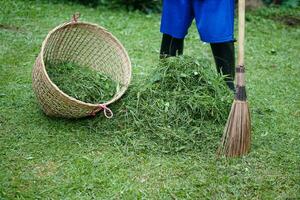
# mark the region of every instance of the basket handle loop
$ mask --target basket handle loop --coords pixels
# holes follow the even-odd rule
[[[103,112],[106,118],[111,119],[113,117],[113,113],[111,109],[110,109],[104,104],[100,104],[99,103],[98,108],[97,108],[90,114],[93,116],[95,116],[97,112],[100,112],[98,111],[103,110]]]
[[[109,119],[113,117],[113,113],[111,109],[109,109],[106,105],[100,104],[99,107],[101,107],[103,110],[105,117]]]
[[[71,19],[71,22],[76,23],[77,23],[79,18],[80,18],[80,14],[81,13],[78,12],[74,13]]]

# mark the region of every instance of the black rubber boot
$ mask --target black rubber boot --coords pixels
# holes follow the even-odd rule
[[[181,39],[175,38],[167,34],[163,34],[161,46],[160,53],[160,58],[164,58],[168,57],[181,55],[183,54],[184,40],[185,39]]]
[[[235,71],[235,57],[234,46],[234,42],[232,41],[233,42],[216,43],[212,43],[210,44],[216,65],[218,73],[221,73],[226,76],[225,79],[226,83],[231,90],[235,91],[234,83]]]

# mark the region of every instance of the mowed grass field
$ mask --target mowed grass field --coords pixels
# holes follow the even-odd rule
[[[233,159],[217,158],[215,152],[221,138],[223,125],[216,131],[212,131],[209,139],[203,138],[195,141],[194,148],[178,151],[161,151],[163,143],[152,141],[140,129],[140,135],[129,132],[121,135],[116,128],[107,128],[108,121],[100,114],[95,118],[72,120],[49,118],[40,110],[31,87],[31,75],[33,63],[40,49],[42,41],[50,30],[61,23],[70,20],[71,15],[78,10],[81,14],[80,20],[96,23],[105,27],[115,35],[127,49],[133,65],[133,85],[138,85],[157,65],[161,36],[159,32],[160,14],[147,14],[102,8],[95,9],[71,3],[49,3],[45,1],[0,1],[0,199],[300,199],[300,50],[300,42],[299,9],[264,8],[247,13],[246,52],[247,86],[252,118],[252,150],[248,156]],[[214,67],[209,45],[201,42],[193,24],[185,44],[185,54],[193,57],[210,59]],[[101,127],[101,120],[105,122],[106,126]],[[117,114],[114,120],[118,120]]]

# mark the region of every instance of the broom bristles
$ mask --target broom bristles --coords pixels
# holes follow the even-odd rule
[[[242,156],[248,153],[250,149],[251,137],[251,129],[250,114],[248,104],[246,101],[234,100],[231,109],[224,131],[221,144],[218,150],[218,155],[224,155],[230,157]]]

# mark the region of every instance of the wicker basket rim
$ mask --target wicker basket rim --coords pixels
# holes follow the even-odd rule
[[[120,41],[111,33],[106,29],[103,27],[98,25],[98,24],[80,21],[81,22],[76,22],[70,21],[72,22],[67,22],[57,26],[48,33],[42,44],[41,50],[40,53],[41,59],[42,69],[46,76],[46,78],[53,87],[58,91],[65,97],[80,104],[91,107],[98,108],[100,104],[101,105],[105,105],[106,106],[114,102],[120,98],[125,92],[127,89],[130,82],[131,82],[132,74],[131,62],[128,54],[126,50]],[[113,97],[112,99],[105,103],[94,104],[81,101],[71,96],[70,96],[61,90],[49,77],[47,71],[45,67],[44,58],[44,50],[49,38],[52,34],[60,29],[70,25],[72,25],[73,24],[80,24],[85,25],[92,26],[98,29],[99,30],[103,31],[111,37],[120,47],[124,53],[128,62],[129,68],[129,73],[128,84],[122,87],[117,98]]]

